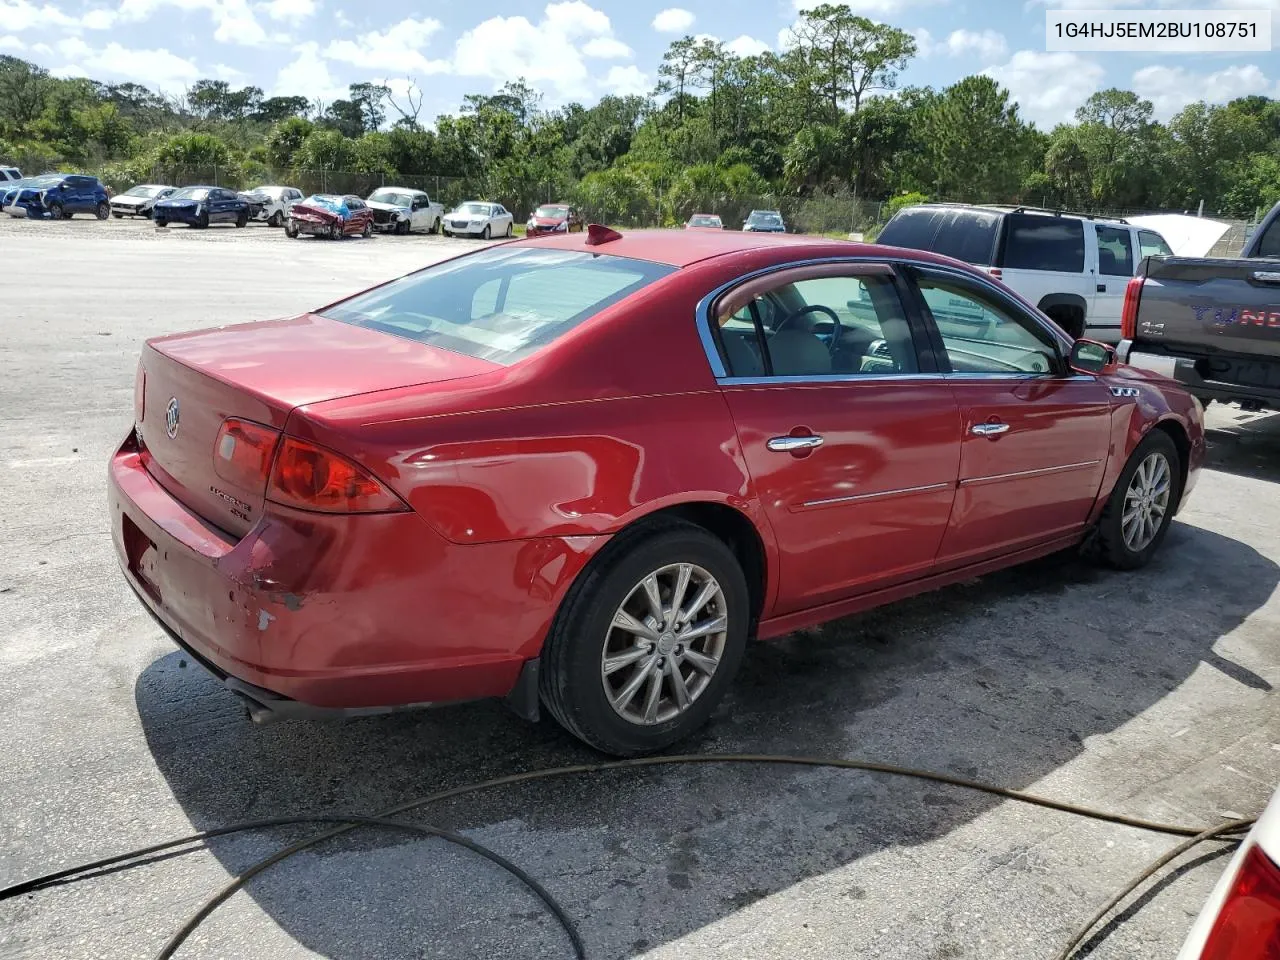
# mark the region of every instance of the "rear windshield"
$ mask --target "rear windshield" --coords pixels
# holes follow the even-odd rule
[[[608,306],[674,271],[675,267],[638,260],[575,252],[502,246],[432,266],[334,306],[321,313],[328,318],[378,330],[487,361],[508,365],[542,348]]]
[[[1084,230],[1082,220],[1040,215],[1013,214],[1008,217],[1003,268],[1081,273],[1084,269]]]

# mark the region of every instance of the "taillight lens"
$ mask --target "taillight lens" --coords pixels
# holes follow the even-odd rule
[[[1259,847],[1254,846],[1247,853],[1207,940],[1200,960],[1280,960],[1280,870]]]
[[[1121,321],[1121,339],[1133,339],[1136,332],[1136,323],[1141,294],[1145,277],[1134,277],[1127,282],[1123,303]]]
[[[136,370],[135,381],[134,401],[135,405],[135,423],[139,423],[143,422],[145,410],[145,370],[140,361]]]
[[[215,441],[213,457],[215,471],[219,477],[243,489],[260,491],[264,488],[270,473],[272,457],[280,435],[278,431],[255,422],[232,418],[223,422]]]
[[[336,453],[309,442],[285,436],[276,458],[268,495],[271,501],[307,510],[337,513],[376,512],[397,511],[407,509],[403,502],[360,466]]]

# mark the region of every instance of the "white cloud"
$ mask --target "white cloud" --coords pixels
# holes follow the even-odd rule
[[[743,34],[725,44],[726,51],[738,57],[757,56],[771,49],[767,43],[750,36]]]
[[[95,30],[107,29],[114,23],[116,15],[113,11],[105,9],[92,9],[81,15],[71,16],[52,4],[38,4],[25,0],[0,0],[0,23],[6,29],[15,33],[34,28],[44,29],[55,27],[74,32],[84,28]]]
[[[1272,83],[1257,65],[1251,65],[1231,66],[1210,74],[1193,74],[1184,68],[1154,65],[1139,69],[1132,76],[1132,90],[1140,96],[1152,102],[1156,119],[1166,120],[1190,103],[1201,100],[1211,103],[1223,103],[1238,97],[1259,94],[1275,97],[1280,96],[1280,83]]]
[[[246,45],[258,45],[270,40],[277,42],[286,42],[289,37],[277,34],[269,36],[257,20],[254,10],[247,0],[122,0],[119,11],[119,19],[131,21],[146,21],[162,8],[169,7],[185,12],[207,11],[215,25],[214,39],[219,42]]]
[[[594,37],[584,45],[582,51],[585,56],[600,59],[626,59],[633,56],[633,51],[625,43],[612,37]]]
[[[313,100],[318,99],[326,103],[348,96],[346,86],[337,82],[330,72],[316,42],[306,42],[295,48],[296,58],[279,70],[271,94],[278,96],[305,96]]]
[[[619,96],[638,95],[645,95],[652,89],[652,84],[648,76],[634,65],[611,67],[607,75],[601,82],[601,86],[608,92]]]
[[[244,84],[248,79],[248,75],[243,71],[225,64],[218,63],[213,66],[213,74],[218,78],[227,82],[237,84]]]
[[[317,9],[317,0],[269,0],[263,8],[271,19],[279,21],[288,21],[294,23],[298,23],[314,15]]]
[[[61,55],[75,62],[52,69],[52,73],[62,77],[85,76],[96,78],[121,77],[166,92],[179,91],[201,76],[201,72],[192,61],[176,55],[165,49],[129,49],[113,41],[101,49],[93,49],[80,38],[72,37],[59,42],[56,47]]]
[[[988,61],[1003,56],[1007,53],[1007,45],[1003,35],[990,29],[979,32],[961,29],[952,32],[945,41],[947,52],[952,56],[972,54]]]
[[[1105,71],[1101,65],[1074,53],[1019,50],[1004,65],[988,67],[983,73],[990,76],[1009,89],[1012,99],[1019,104],[1023,117],[1046,127],[1073,119],[1076,108],[1101,87]]]
[[[546,5],[543,19],[535,24],[522,16],[492,17],[466,32],[456,42],[453,63],[454,72],[462,76],[488,77],[499,83],[523,78],[534,86],[546,89],[552,99],[589,96],[592,91],[589,73],[583,59],[585,48],[598,38],[612,38],[612,27],[607,15],[579,0],[568,0]]]
[[[429,58],[423,51],[441,27],[440,21],[430,18],[418,20],[408,18],[382,31],[373,31],[360,35],[354,40],[339,40],[329,43],[324,52],[325,57],[366,69],[380,69],[388,72],[417,75],[441,73],[451,69],[447,60]]]
[[[8,35],[0,36],[0,50],[8,50],[18,52],[25,51],[26,47],[25,43],[16,36]]]
[[[900,14],[908,7],[937,3],[944,3],[948,0],[845,0],[845,4],[856,14],[871,16],[886,16]],[[793,7],[798,12],[810,10],[830,0],[793,0]]]
[[[652,26],[656,31],[663,33],[683,33],[690,29],[696,20],[695,15],[690,11],[680,8],[668,8],[660,11],[653,19]]]
[[[928,29],[921,27],[912,29],[908,31],[915,40],[917,47],[917,54],[921,57],[928,57],[933,55],[938,49],[938,45]]]

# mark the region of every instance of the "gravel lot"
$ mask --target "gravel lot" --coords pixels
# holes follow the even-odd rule
[[[175,651],[128,591],[117,569],[107,529],[104,464],[131,421],[134,362],[144,338],[166,332],[294,313],[477,244],[434,237],[292,242],[268,227],[157,230],[143,221],[33,223],[1,218],[0,250],[5,280],[0,477],[11,498],[0,540],[0,883],[230,821],[308,811],[374,811],[443,787],[534,767],[598,760],[548,722],[532,727],[492,704],[340,723],[251,727],[236,701]],[[1199,824],[1258,811],[1280,776],[1280,724],[1272,686],[1280,681],[1280,419],[1211,407],[1211,467],[1151,568],[1119,576],[1061,556],[753,649],[727,706],[691,750],[826,754],[932,768],[1141,816]],[[486,842],[536,875],[579,921],[591,956],[1046,960],[1099,903],[1174,840],[945,788],[857,773],[704,766],[531,785],[433,808],[425,817]],[[571,955],[563,934],[532,897],[490,865],[433,841],[363,833],[294,858],[230,900],[180,951],[180,957],[543,958]],[[299,831],[216,840],[210,850],[0,905],[0,957],[149,957],[219,884]],[[1207,854],[1096,943],[1093,958],[1169,958],[1226,861]]]

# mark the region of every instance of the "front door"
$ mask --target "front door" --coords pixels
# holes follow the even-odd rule
[[[926,316],[936,328],[942,354],[953,371],[950,377],[963,434],[956,500],[938,558],[939,569],[953,568],[1082,532],[1100,488],[1109,452],[1111,397],[1109,388],[1093,377],[1073,374],[1066,367],[1061,344],[1039,319],[993,287],[952,273],[919,270],[916,277]]]
[[[750,280],[723,296],[713,314],[728,375],[720,380],[759,500],[766,511],[780,553],[778,600],[771,614],[781,615],[922,576],[932,567],[953,503],[960,448],[959,419],[953,395],[940,373],[923,369],[917,347],[925,342],[904,313],[897,280],[888,265],[828,263],[787,268]]]

